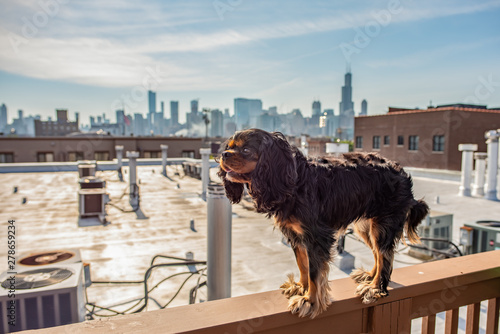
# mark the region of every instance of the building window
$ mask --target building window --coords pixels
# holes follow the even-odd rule
[[[438,152],[444,152],[444,147],[445,139],[444,135],[435,135],[437,136],[433,136],[433,151]]]
[[[182,151],[182,157],[185,158],[194,158],[195,155],[193,154],[196,152],[192,151]]]
[[[144,158],[161,158],[161,151],[145,151],[143,155],[144,155]]]
[[[404,138],[401,134],[399,137],[398,135],[397,144],[399,146],[403,146],[404,144]]]
[[[380,149],[380,136],[373,136],[373,149]]]
[[[68,155],[68,161],[72,162],[82,160],[84,160],[84,156],[83,152],[69,152]]]
[[[37,153],[37,161],[40,162],[53,162],[54,160],[54,156],[52,152],[41,152]]]
[[[99,161],[105,161],[109,160],[109,152],[105,151],[100,151],[102,152],[94,152],[94,160]]]
[[[413,136],[409,136],[409,144],[408,149],[411,151],[417,151],[418,149],[418,147],[419,137],[414,135]]]
[[[361,149],[363,146],[363,137],[361,136],[356,136],[356,146],[354,147],[359,148]]]
[[[386,135],[385,137],[384,135],[384,146],[389,146],[390,144],[390,136]]]
[[[13,163],[14,161],[14,157],[13,153],[0,153],[0,163]]]

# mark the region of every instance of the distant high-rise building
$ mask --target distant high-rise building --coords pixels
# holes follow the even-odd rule
[[[363,99],[361,103],[361,111],[359,115],[367,115],[367,103],[366,99]]]
[[[149,114],[152,114],[156,112],[156,93],[152,91],[148,91],[148,106]]]
[[[277,111],[277,107],[275,106],[271,106],[273,107],[269,107],[268,111],[269,115],[276,116],[278,115]]]
[[[147,130],[146,122],[143,116],[143,114],[139,113],[135,113],[134,116],[134,122],[133,133],[137,136],[141,136],[146,134]]]
[[[258,99],[235,98],[234,100],[235,122],[236,120],[237,129],[239,130],[247,128],[256,127],[258,118],[262,112],[262,100]]]
[[[259,116],[258,121],[258,128],[262,129],[269,132],[280,130],[278,129],[279,125],[279,118],[277,114],[272,114],[268,111],[265,111]]]
[[[161,106],[160,111],[163,115],[164,113],[164,101],[161,101]]]
[[[213,137],[219,137],[223,136],[224,130],[224,119],[222,111],[218,109],[214,109],[210,111],[210,136]]]
[[[191,113],[196,113],[194,114],[198,113],[198,111],[199,101],[197,100],[192,100],[191,103]]]
[[[339,122],[340,132],[340,138],[343,139],[352,140],[354,135],[354,104],[352,100],[352,75],[349,70],[345,75],[345,81],[344,85],[341,90],[342,99],[339,106],[339,114],[340,118]]]
[[[312,108],[312,116],[317,116],[321,115],[321,102],[319,101],[313,101]]]
[[[154,127],[154,122],[156,110],[156,92],[150,91],[148,91],[148,118],[149,130],[152,131]]]
[[[170,108],[171,122],[171,126],[177,126],[179,123],[179,105],[178,101],[170,101]]]
[[[0,132],[4,131],[4,129],[7,125],[8,120],[7,113],[7,108],[5,104],[2,104],[0,107]]]
[[[309,135],[314,136],[320,135],[320,117],[322,116],[321,109],[321,105],[320,101],[313,101],[312,108],[312,115],[309,121],[309,125],[307,131]]]
[[[320,119],[321,136],[335,137],[337,134],[337,130],[339,126],[339,116],[334,115],[334,110],[332,109],[325,109]]]
[[[23,116],[23,110],[19,109],[18,112],[18,118],[21,122],[22,121],[24,117]]]
[[[305,120],[300,110],[301,109],[294,109],[287,115],[288,117],[288,123],[289,129],[287,129],[286,133],[293,136],[299,136],[304,133],[305,125]]]

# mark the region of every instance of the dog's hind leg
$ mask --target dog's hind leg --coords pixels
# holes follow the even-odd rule
[[[358,283],[362,283],[365,282],[370,283],[375,275],[377,270],[378,264],[378,257],[379,253],[374,249],[376,249],[372,243],[370,236],[370,227],[372,223],[371,220],[364,219],[358,221],[353,225],[354,231],[358,236],[362,238],[365,243],[372,251],[374,256],[375,262],[373,268],[369,271],[367,271],[362,268],[358,268],[353,270],[350,275],[353,280]]]
[[[295,295],[303,295],[308,288],[309,272],[309,263],[308,259],[307,252],[304,246],[300,245],[294,245],[293,248],[296,260],[300,273],[300,278],[299,282],[295,282],[293,274],[290,274],[287,281],[281,286],[282,292],[287,298],[289,298]]]
[[[380,298],[388,295],[387,287],[389,283],[393,268],[394,250],[401,237],[404,223],[405,217],[390,217],[381,222],[374,221],[371,226],[370,231],[370,238],[373,246],[373,250],[376,254],[376,271],[371,282],[362,282],[358,287],[356,293],[362,297],[363,303],[368,304],[376,301]]]

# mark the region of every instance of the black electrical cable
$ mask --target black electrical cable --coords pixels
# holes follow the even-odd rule
[[[456,250],[458,252],[459,256],[463,256],[463,253],[462,253],[457,245],[451,241],[446,239],[439,238],[421,237],[420,238],[421,240],[430,241],[445,242],[452,245]]]
[[[86,303],[93,307],[92,311],[87,310],[92,318],[93,315],[107,317],[127,313],[144,301],[144,305],[139,308],[131,313],[137,313],[143,310],[147,306],[149,298],[150,299],[154,300],[157,305],[161,308],[168,306],[177,296],[184,285],[192,276],[201,272],[200,278],[207,275],[202,274],[207,269],[205,268],[193,272],[191,271],[173,274],[163,279],[150,289],[148,287],[148,280],[150,277],[153,270],[160,267],[165,267],[189,265],[205,265],[207,261],[197,261],[184,258],[162,255],[155,255],[152,260],[150,266],[144,275],[144,280],[140,281],[98,281],[92,282],[98,284],[144,284],[144,297],[120,304],[118,305],[123,305],[137,301],[134,305],[123,311],[117,311],[112,309],[99,306],[92,303]],[[165,281],[172,278],[184,274],[191,274],[182,284],[178,291],[176,293],[166,305],[162,307],[158,302],[149,296],[149,294]],[[154,263],[157,258],[161,258],[178,260],[183,262],[166,263],[154,265]],[[115,313],[111,315],[101,315],[94,312],[96,307],[102,310],[106,310]]]
[[[144,299],[153,299],[147,295],[139,299],[135,299],[131,301],[112,306],[115,307],[121,305],[123,305],[137,301],[135,304],[126,309],[122,311],[117,311],[107,307],[102,307],[92,303],[87,303],[87,304],[97,308],[115,313],[116,314],[110,315],[104,315],[93,313],[97,316],[107,317],[126,314],[141,303]],[[159,285],[167,280],[180,275],[191,274],[189,278],[197,273],[193,273],[189,272],[184,272],[173,274],[165,278],[159,282],[152,288],[148,290],[148,294],[158,287]],[[137,310],[131,313],[137,313],[143,310],[147,304],[146,302],[141,308]],[[132,283],[130,282],[121,282],[117,284]],[[158,302],[157,304],[160,308],[164,308]],[[182,289],[184,282],[180,289]],[[138,283],[143,283],[142,281]],[[177,291],[176,295],[179,293]],[[147,287],[147,281],[146,283]],[[100,282],[103,283],[105,282]]]

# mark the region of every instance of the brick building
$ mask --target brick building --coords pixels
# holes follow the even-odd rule
[[[426,109],[415,109],[389,108],[388,114],[356,117],[355,126],[354,151],[375,151],[392,160],[398,161],[404,166],[453,170],[461,170],[461,154],[458,150],[458,145],[462,143],[473,143],[478,145],[478,152],[486,152],[486,147],[484,135],[485,131],[500,128],[500,109],[487,109],[486,106],[455,104]]]
[[[63,109],[57,109],[56,112],[57,117],[56,121],[48,121],[34,120],[35,134],[36,137],[43,136],[64,136],[71,133],[79,132],[79,122],[78,117],[75,122],[68,121],[67,110]]]
[[[200,158],[199,150],[203,143],[201,138],[157,137],[124,137],[102,136],[79,136],[75,137],[10,137],[0,138],[0,162],[65,162],[81,160],[95,160],[104,161],[116,158],[115,145],[124,145],[124,151],[138,151],[141,158],[161,158],[161,144],[168,144],[168,158],[185,157]]]

